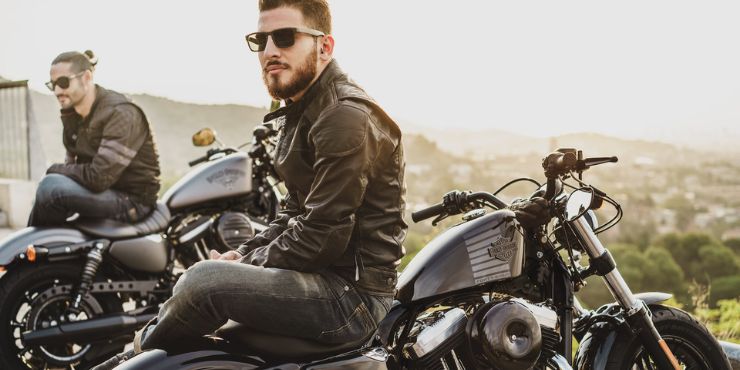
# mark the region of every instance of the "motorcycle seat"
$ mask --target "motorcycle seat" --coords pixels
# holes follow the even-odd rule
[[[84,233],[97,237],[101,237],[111,239],[123,239],[152,234],[160,232],[166,228],[171,218],[170,210],[164,202],[157,202],[155,209],[148,216],[136,223],[132,224],[110,219],[81,219],[73,225]]]
[[[316,360],[358,349],[368,342],[369,337],[359,341],[335,344],[328,344],[306,339],[267,333],[255,330],[237,322],[230,320],[215,332],[216,336],[226,340],[232,347],[240,348],[242,353],[245,349],[251,354],[257,355],[264,359],[300,361],[307,361]]]

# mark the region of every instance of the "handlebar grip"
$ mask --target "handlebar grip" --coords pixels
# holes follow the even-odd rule
[[[426,219],[439,215],[446,210],[443,203],[439,203],[432,206],[416,212],[413,212],[411,216],[413,221],[417,223]]]
[[[202,157],[201,157],[189,162],[189,166],[192,167],[200,163],[207,161],[209,157],[207,155]]]

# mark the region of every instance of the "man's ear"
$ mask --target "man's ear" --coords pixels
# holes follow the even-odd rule
[[[322,61],[329,61],[332,59],[335,41],[332,35],[328,35],[321,37],[322,40],[320,44],[320,51],[319,56]]]
[[[88,84],[92,81],[93,75],[92,76],[92,71],[88,70],[86,70],[81,77],[82,77],[82,81],[86,84]]]

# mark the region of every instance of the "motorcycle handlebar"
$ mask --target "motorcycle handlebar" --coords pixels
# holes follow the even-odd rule
[[[413,212],[411,216],[413,221],[418,223],[419,222],[438,215],[445,211],[445,207],[443,203],[439,203],[432,206],[416,212]]]
[[[486,192],[477,192],[473,193],[456,191],[452,191],[444,196],[443,202],[413,213],[411,214],[413,222],[419,222],[429,218],[437,216],[445,213],[449,216],[465,212],[473,208],[482,206],[479,202],[484,201],[491,203],[495,208],[499,209],[506,208],[507,204],[494,195]]]
[[[205,156],[198,158],[192,161],[188,162],[189,166],[192,167],[203,162],[207,161],[209,157],[210,156],[206,155]]]

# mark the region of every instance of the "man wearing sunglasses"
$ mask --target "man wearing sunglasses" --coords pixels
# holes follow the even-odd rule
[[[134,344],[135,351],[152,348],[176,349],[200,343],[199,338],[215,331],[229,320],[243,333],[268,336],[274,340],[261,344],[278,354],[291,351],[277,337],[290,337],[291,343],[305,343],[309,347],[323,344],[327,352],[362,346],[391,307],[396,280],[396,267],[403,254],[402,244],[407,226],[402,219],[404,208],[404,161],[400,130],[390,117],[342,71],[332,57],[335,42],[332,36],[329,9],[325,0],[261,0],[258,32],[246,35],[248,47],[257,53],[265,83],[270,95],[285,102],[284,107],[267,115],[264,122],[275,121],[281,132],[275,155],[276,170],[288,189],[286,204],[276,220],[264,231],[234,251],[220,255],[212,250],[212,260],[196,263],[178,280],[173,296],[161,308],[156,322],[138,332]],[[133,354],[128,352],[106,362],[110,366]]]
[[[53,60],[50,71],[51,80],[46,84],[56,97],[61,107],[61,119],[63,126],[63,142],[66,149],[66,158],[64,163],[53,164],[39,185],[29,221],[29,226],[48,226],[61,224],[74,215],[91,218],[107,218],[127,222],[136,222],[149,213],[155,204],[160,185],[158,156],[151,128],[142,110],[121,94],[94,84],[93,73],[97,60],[90,50],[83,53],[74,51],[62,53]]]

